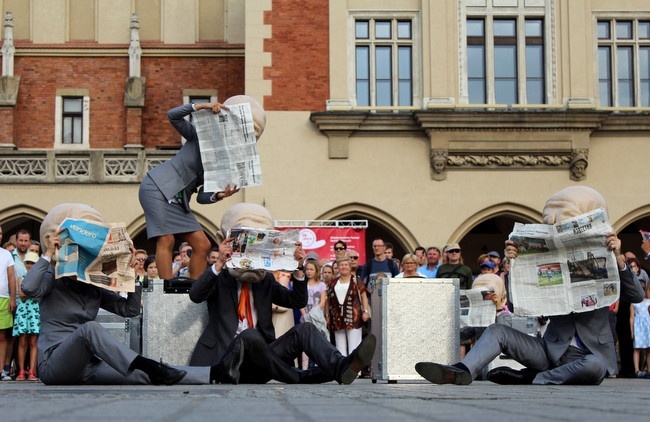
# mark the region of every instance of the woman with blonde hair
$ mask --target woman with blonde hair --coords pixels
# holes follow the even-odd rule
[[[395,276],[395,278],[426,278],[426,276],[418,271],[418,257],[414,254],[405,254],[401,261],[401,264],[404,271]]]
[[[327,290],[326,314],[328,318],[328,328],[334,332],[336,347],[345,357],[361,343],[363,323],[369,320],[370,316],[365,285],[351,270],[350,257],[345,254],[337,259],[339,275],[329,283]]]

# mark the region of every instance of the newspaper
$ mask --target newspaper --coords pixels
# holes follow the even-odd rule
[[[492,295],[494,294],[494,290],[490,290],[485,288],[480,288],[476,289],[460,290],[460,327],[486,327],[495,322],[496,314],[496,307],[492,299]]]
[[[243,227],[234,227],[228,231],[227,236],[235,238],[231,244],[233,252],[231,258],[227,263],[227,268],[261,269],[273,271],[278,270],[294,271],[298,264],[293,255],[299,238],[300,229],[278,231],[258,229]]]
[[[517,260],[512,260],[510,274],[512,299],[515,304],[515,314],[522,316],[550,316],[567,314],[573,312],[586,312],[613,304],[619,297],[620,281],[616,259],[612,251],[608,251],[605,245],[606,234],[614,231],[608,222],[606,211],[601,208],[561,222],[554,225],[516,223],[509,239],[515,242],[519,248]]]
[[[63,229],[60,234],[61,246],[58,252],[56,270],[56,278],[67,277],[74,277],[80,281],[113,291],[128,292],[135,292],[135,271],[130,267],[132,242],[126,230],[124,223],[110,224],[103,224],[86,220],[67,218],[58,228]]]
[[[236,185],[240,188],[262,184],[261,169],[257,147],[252,114],[250,104],[244,103],[230,106],[228,111],[224,109],[217,114],[205,109],[192,113],[192,118],[196,128],[204,172],[204,192],[215,192],[224,191],[228,184]]]

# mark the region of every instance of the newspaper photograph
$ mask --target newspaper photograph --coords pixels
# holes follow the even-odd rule
[[[476,289],[460,290],[460,327],[486,327],[495,322],[496,314],[496,307],[492,299],[492,295],[494,295],[494,290],[490,290],[485,288],[480,288]]]
[[[234,227],[228,231],[227,237],[235,238],[231,244],[233,252],[231,258],[227,263],[227,268],[250,269],[262,269],[271,271],[280,270],[292,271],[296,269],[298,264],[293,255],[299,238],[300,230],[267,230],[242,227]]]
[[[113,291],[120,292],[135,292],[135,274],[134,269],[130,267],[132,242],[128,234],[124,223],[109,224],[105,225],[100,223],[84,220],[67,218],[59,227],[61,246],[58,252],[56,271],[56,278],[67,277],[73,277],[80,281]]]
[[[261,169],[251,108],[249,103],[229,105],[229,110],[223,110],[216,114],[209,110],[204,109],[192,113],[192,119],[197,131],[204,172],[204,192],[215,192],[224,191],[228,184],[242,188],[262,184]]]
[[[518,245],[518,258],[511,261],[510,279],[512,299],[515,304],[515,314],[521,316],[550,316],[589,311],[613,304],[619,298],[620,279],[616,260],[613,252],[606,249],[605,242],[606,235],[613,231],[605,210],[601,208],[552,225],[516,223],[509,238]]]

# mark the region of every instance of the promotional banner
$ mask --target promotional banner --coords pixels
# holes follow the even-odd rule
[[[365,263],[365,228],[325,226],[312,226],[308,227],[277,227],[277,230],[281,230],[300,229],[299,239],[306,253],[312,252],[316,252],[319,256],[321,260],[326,259],[333,262],[335,258],[334,245],[337,241],[341,240],[345,242],[348,250],[354,250],[358,252],[360,257],[360,266]]]

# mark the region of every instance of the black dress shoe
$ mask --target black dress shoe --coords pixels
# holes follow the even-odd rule
[[[527,385],[532,384],[533,380],[537,374],[537,372],[526,368],[522,370],[516,370],[506,366],[493,369],[487,373],[487,380],[498,384],[507,385]]]
[[[434,384],[444,384],[467,385],[471,384],[472,378],[470,372],[455,366],[449,365],[444,365],[431,362],[420,362],[415,365],[416,371],[424,378]]]
[[[347,356],[343,358],[338,372],[339,376],[336,377],[336,381],[341,384],[350,385],[357,377],[359,372],[365,367],[369,365],[374,355],[376,344],[376,337],[370,333],[362,341],[358,347]]]
[[[148,374],[150,381],[153,385],[173,385],[179,382],[184,378],[187,373],[187,371],[174,368],[161,362],[157,366],[152,372]]]
[[[244,359],[244,347],[240,338],[235,339],[231,349],[226,352],[220,363],[213,367],[214,372],[211,371],[211,380],[217,383],[237,385],[239,383],[240,375],[239,369]]]

